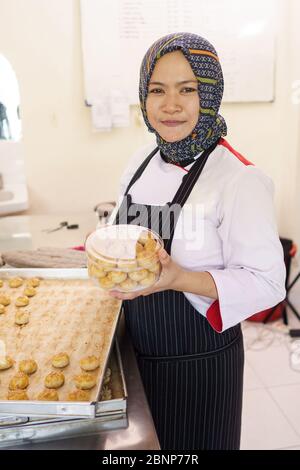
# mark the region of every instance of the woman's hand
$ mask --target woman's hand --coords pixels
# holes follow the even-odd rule
[[[154,285],[150,287],[136,292],[126,293],[122,293],[118,291],[110,291],[109,294],[114,297],[123,300],[131,300],[136,298],[140,296],[146,296],[150,294],[166,290],[176,290],[176,286],[178,285],[178,280],[182,274],[184,270],[177,263],[173,261],[170,255],[162,247],[158,253],[162,268],[161,274],[159,279]]]

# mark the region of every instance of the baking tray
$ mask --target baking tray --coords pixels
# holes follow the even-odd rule
[[[55,402],[30,400],[24,401],[0,400],[0,415],[8,415],[22,417],[29,417],[40,416],[44,418],[49,417],[65,417],[67,416],[76,418],[85,417],[95,418],[99,413],[110,412],[110,404],[106,402],[100,402],[99,398],[104,374],[111,349],[121,310],[121,301],[119,304],[111,329],[111,337],[110,337],[107,351],[98,382],[95,401],[85,402],[59,401]],[[36,277],[44,279],[67,280],[86,280],[89,284],[93,282],[89,279],[87,269],[26,269],[28,268],[18,269],[13,268],[9,269],[0,269],[0,279],[6,279],[19,276],[23,278],[27,278]]]
[[[96,418],[90,418],[57,417],[53,418],[38,416],[34,416],[0,415],[0,448],[36,442],[56,440],[94,434],[100,432],[106,432],[119,429],[125,429],[128,425],[127,412],[127,391],[122,362],[117,340],[115,340],[114,348],[111,353],[115,358],[116,368],[115,372],[119,377],[122,390],[122,396],[110,400],[98,402],[97,405]]]

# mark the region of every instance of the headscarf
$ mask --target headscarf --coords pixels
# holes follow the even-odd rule
[[[218,113],[222,100],[224,85],[222,69],[215,48],[205,39],[195,34],[182,32],[166,35],[153,43],[144,56],[140,70],[139,97],[144,120],[149,132],[155,133],[157,144],[163,157],[167,161],[185,166],[191,163],[197,155],[208,148],[228,132],[224,118]],[[191,67],[198,81],[198,92],[200,100],[200,109],[198,121],[191,134],[179,141],[173,142],[167,142],[158,134],[148,121],[146,110],[146,101],[150,79],[157,61],[164,55],[177,50],[181,50]]]

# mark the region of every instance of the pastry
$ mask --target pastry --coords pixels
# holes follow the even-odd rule
[[[9,390],[8,392],[7,399],[10,400],[29,400],[28,396],[26,392],[27,391],[21,390]]]
[[[68,394],[68,400],[71,401],[90,401],[89,394],[89,392],[85,390],[80,390],[78,389]]]
[[[149,271],[147,277],[140,281],[139,284],[140,285],[144,287],[147,287],[153,285],[155,282],[157,277],[154,273],[150,272]]]
[[[12,377],[9,383],[9,389],[12,390],[17,390],[21,389],[22,390],[28,387],[29,383],[29,381],[28,377],[25,373],[21,372],[19,372],[14,376]]]
[[[51,372],[45,377],[45,381],[44,381],[46,388],[52,389],[56,389],[61,387],[64,384],[65,380],[64,376],[62,372]]]
[[[145,242],[144,246],[145,250],[149,252],[155,252],[157,248],[157,244],[156,240],[150,238]]]
[[[26,324],[29,322],[30,316],[29,312],[25,311],[17,311],[15,314],[15,322],[16,324],[21,326]]]
[[[35,373],[38,367],[36,362],[35,361],[31,359],[26,359],[28,360],[24,360],[20,361],[19,366],[19,371],[24,373],[28,375]]]
[[[149,271],[155,273],[155,274],[159,274],[161,269],[161,265],[160,262],[156,262],[148,268]]]
[[[107,368],[104,375],[103,384],[105,385],[109,383],[111,378],[111,369],[109,368]]]
[[[58,393],[57,390],[52,389],[49,389],[42,391],[37,397],[38,400],[45,401],[58,401],[59,399]]]
[[[98,358],[96,356],[92,355],[90,356],[88,356],[80,360],[80,367],[85,371],[91,371],[96,369],[100,366],[100,362]]]
[[[151,233],[145,230],[146,231],[142,231],[140,235],[139,234],[138,242],[144,246],[146,242],[150,239],[153,239],[153,237]]]
[[[101,400],[103,401],[107,400],[111,400],[112,398],[112,392],[110,388],[106,386],[104,386],[101,391],[100,396]]]
[[[15,305],[18,307],[23,307],[28,305],[29,303],[29,298],[26,296],[21,296],[16,299]]]
[[[0,288],[3,287],[3,280],[0,279]]]
[[[93,264],[89,264],[88,269],[89,276],[94,276],[98,278],[102,278],[106,276],[106,272],[102,269],[101,268],[96,266]]]
[[[115,283],[110,279],[106,276],[104,277],[99,279],[99,285],[104,289],[112,289],[115,285]]]
[[[27,280],[27,285],[30,286],[34,287],[34,288],[39,286],[40,284],[40,280],[37,278],[32,278]]]
[[[119,260],[118,263],[118,268],[123,269],[121,270],[126,270],[130,271],[136,269],[137,267],[137,263],[135,259],[129,260],[131,259],[128,259],[124,260]]]
[[[104,260],[99,260],[98,259],[97,264],[104,272],[108,272],[115,268],[116,267],[116,263],[112,262],[102,261]]]
[[[5,358],[0,358],[0,370],[6,370],[12,367],[14,363],[13,359],[11,357],[7,356],[3,357]]]
[[[85,390],[93,388],[96,384],[96,378],[92,375],[87,373],[83,373],[74,377],[74,382],[77,388],[83,390]]]
[[[13,278],[9,280],[9,287],[13,288],[17,288],[21,286],[23,283],[23,279],[19,277],[15,277],[17,278]]]
[[[118,284],[126,280],[127,278],[127,273],[120,271],[112,271],[107,274],[107,278],[111,280],[114,283]]]
[[[60,353],[53,356],[52,361],[52,366],[56,368],[64,368],[69,365],[70,359],[69,361],[69,357],[67,353]]]
[[[0,315],[5,313],[5,309],[4,305],[0,304]]]
[[[136,245],[136,254],[144,250],[144,247],[141,243],[137,242]]]
[[[24,296],[31,297],[35,296],[37,292],[35,288],[31,286],[27,286],[24,290]]]
[[[0,304],[2,304],[4,306],[8,306],[10,303],[10,298],[8,296],[4,295],[0,295]]]
[[[154,266],[157,261],[157,257],[152,255],[151,253],[147,252],[147,250],[143,250],[143,251],[137,254],[137,261],[139,266],[144,268],[148,269]]]
[[[129,291],[134,290],[137,286],[137,282],[129,278],[126,279],[126,280],[119,284],[118,283],[118,287],[125,291]]]
[[[142,270],[130,272],[128,275],[130,279],[131,279],[138,282],[147,277],[148,273],[149,272],[145,269],[140,269]]]

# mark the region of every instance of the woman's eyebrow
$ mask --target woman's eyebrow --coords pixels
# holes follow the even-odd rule
[[[176,85],[181,85],[189,83],[197,83],[198,85],[198,81],[196,80],[185,80],[183,81],[177,82]],[[167,86],[167,85],[161,82],[154,81],[150,81],[149,84],[150,85],[154,85]]]

